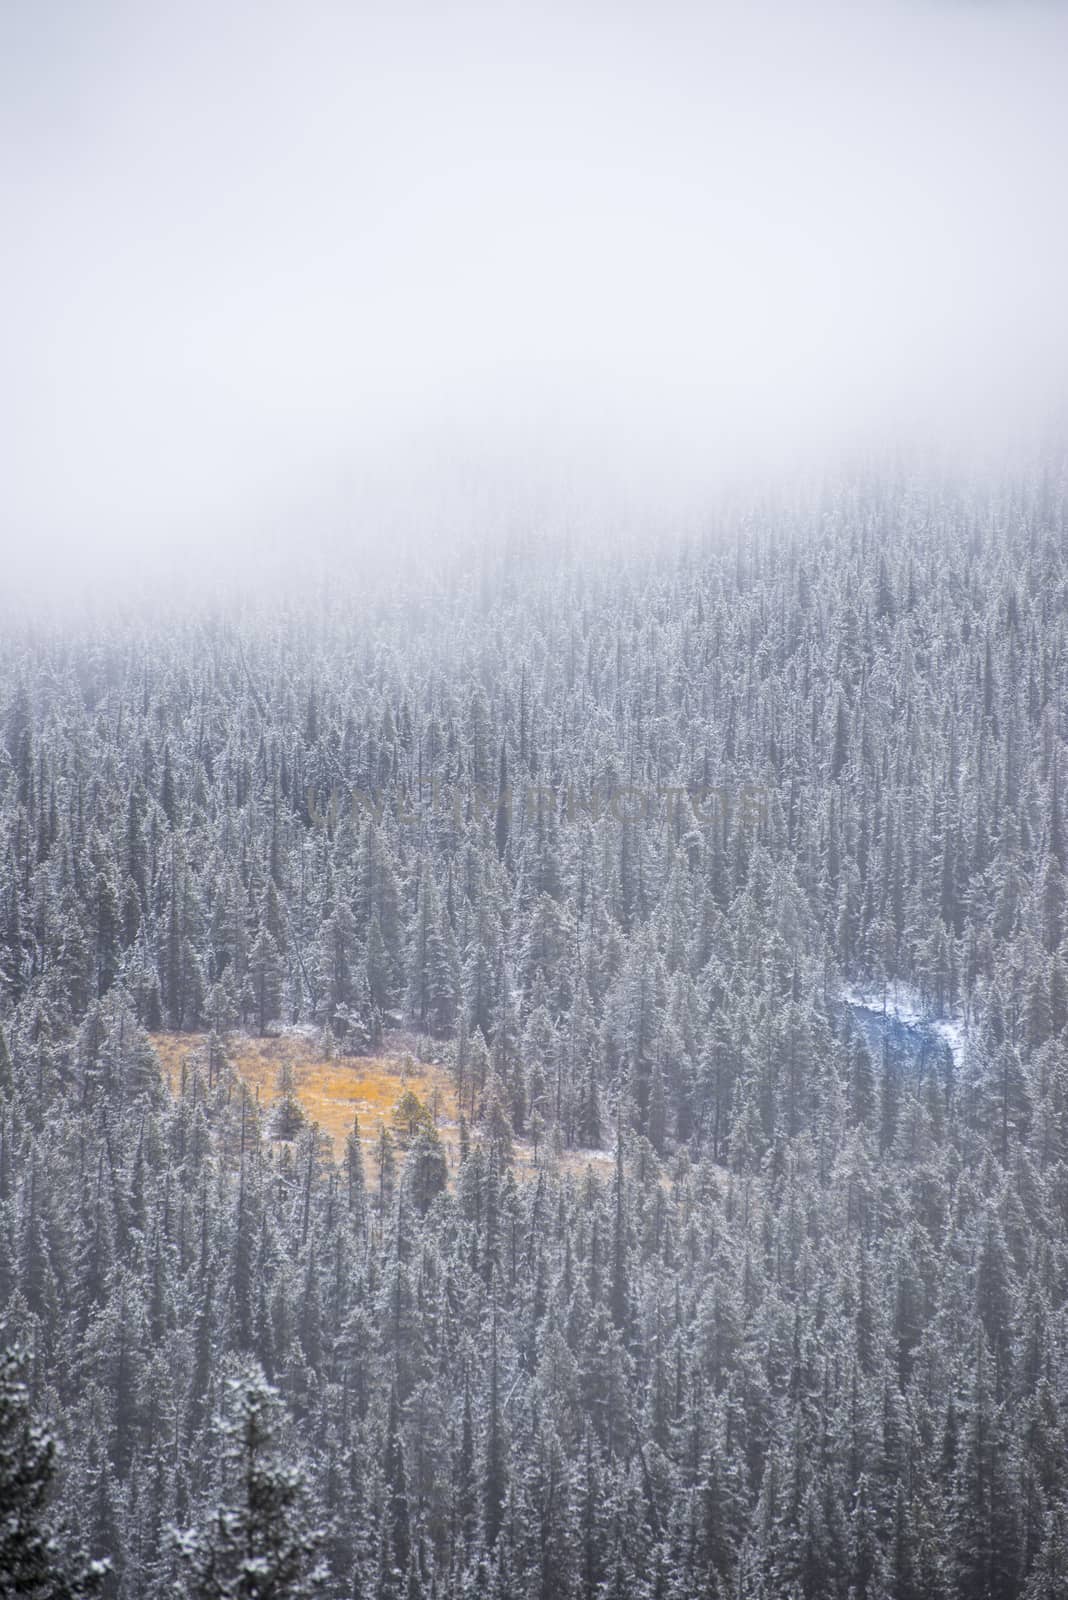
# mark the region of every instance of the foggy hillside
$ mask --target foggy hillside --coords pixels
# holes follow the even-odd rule
[[[1045,475],[984,501],[873,481],[656,557],[486,560],[480,573],[364,606],[348,602],[8,642],[0,918],[4,1007],[0,1269],[8,1331],[27,1350],[34,1408],[65,1444],[55,1511],[71,1556],[109,1560],[106,1594],[290,1593],[352,1594],[1017,1596],[1059,1593],[1065,1518],[1065,1189],[1068,1170],[1068,970],[1065,966],[1065,502],[1063,481]],[[451,1102],[331,1151],[291,1093],[266,1112],[230,1063],[243,1035],[303,1027],[345,1070],[404,1051],[446,1064]],[[248,1515],[223,1417],[264,1413],[261,1453],[271,1536],[294,1542],[290,1587],[215,1589],[208,1568],[231,1558],[218,1507]],[[202,1042],[181,1082],[165,1082],[149,1040],[183,1032]]]
[[[1068,1593],[1068,228],[1061,195],[1068,156],[1068,12],[1041,0],[755,0],[398,4],[40,2],[0,7],[0,1016],[0,1600],[1064,1600]]]

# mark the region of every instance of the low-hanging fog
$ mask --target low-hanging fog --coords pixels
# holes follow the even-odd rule
[[[364,558],[410,527],[474,529],[575,505],[595,521],[621,507],[698,507],[717,485],[874,450],[963,450],[980,462],[1039,437],[1060,409],[1068,339],[1068,233],[1061,189],[1068,146],[1068,13],[1052,3],[483,5],[43,3],[0,14],[0,174],[6,238],[2,258],[3,561],[7,592],[40,603],[57,590],[174,572],[214,574],[269,560]]]

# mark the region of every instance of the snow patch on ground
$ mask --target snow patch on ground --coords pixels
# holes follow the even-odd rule
[[[921,1005],[917,994],[904,986],[895,984],[874,986],[846,985],[841,992],[841,998],[849,1007],[861,1008],[886,1017],[904,1026],[918,1026],[930,1020]]]
[[[959,1065],[963,1059],[967,1044],[967,1026],[962,1020],[936,1020],[931,1025],[932,1029],[946,1044],[950,1051],[955,1065]]]

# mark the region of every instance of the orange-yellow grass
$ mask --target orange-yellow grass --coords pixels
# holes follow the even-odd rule
[[[331,1136],[336,1156],[341,1155],[355,1115],[359,1117],[362,1142],[372,1143],[384,1122],[389,1125],[394,1106],[407,1087],[435,1113],[439,1124],[456,1119],[455,1093],[445,1069],[422,1063],[411,1063],[406,1072],[403,1058],[338,1057],[324,1060],[316,1039],[288,1034],[263,1038],[232,1034],[224,1041],[229,1064],[265,1108],[276,1099],[279,1070],[284,1063],[292,1067],[297,1098],[310,1119]],[[161,1033],[150,1036],[173,1092],[179,1090],[183,1066],[207,1073],[207,1039],[204,1035]],[[447,1127],[440,1129],[447,1144],[452,1144],[456,1130]]]
[[[456,1098],[451,1079],[442,1067],[413,1062],[406,1068],[402,1057],[323,1059],[316,1039],[295,1033],[261,1038],[236,1033],[225,1040],[226,1055],[232,1067],[264,1108],[276,1100],[279,1069],[284,1063],[292,1066],[297,1097],[306,1114],[331,1137],[335,1158],[341,1157],[355,1114],[359,1116],[361,1140],[370,1153],[383,1124],[391,1125],[392,1110],[406,1087],[433,1111],[452,1168],[457,1167],[459,1144]],[[207,1035],[165,1032],[150,1035],[173,1093],[180,1089],[183,1065],[207,1074]],[[578,1177],[589,1163],[601,1175],[610,1168],[612,1156],[604,1151],[569,1150],[558,1164],[560,1169]],[[514,1146],[515,1174],[521,1181],[537,1173],[530,1141],[516,1139]],[[541,1161],[548,1159],[548,1148],[542,1147]]]

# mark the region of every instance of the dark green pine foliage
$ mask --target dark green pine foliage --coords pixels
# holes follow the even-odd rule
[[[87,1567],[64,1562],[49,1523],[56,1470],[56,1442],[33,1417],[25,1381],[26,1362],[7,1346],[0,1354],[0,1595],[6,1600],[81,1600],[100,1591],[106,1572],[98,1565]]]
[[[404,1453],[400,1432],[398,1396],[395,1383],[391,1388],[383,1465],[383,1474],[386,1498],[383,1528],[383,1559],[379,1593],[402,1593],[402,1584],[409,1567],[412,1546],[409,1506],[406,1484]]]
[[[308,1508],[308,1498],[302,1474],[285,1456],[280,1435],[280,1405],[276,1395],[253,1365],[226,1382],[218,1486],[219,1503],[201,1523],[178,1537],[182,1592],[194,1600],[306,1600],[322,1590],[326,1575],[317,1560],[323,1537]]]

